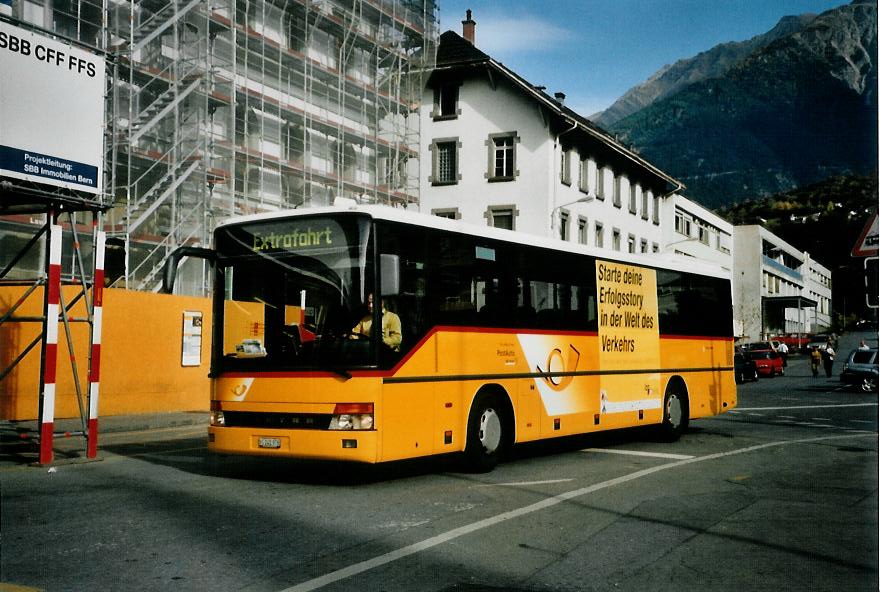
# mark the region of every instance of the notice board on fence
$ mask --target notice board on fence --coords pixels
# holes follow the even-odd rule
[[[185,367],[190,366],[201,366],[201,352],[203,316],[201,311],[183,311],[183,318],[182,345],[182,358],[181,365]]]

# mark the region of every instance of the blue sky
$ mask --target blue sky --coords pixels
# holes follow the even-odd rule
[[[584,116],[588,116],[607,107],[627,90],[646,79],[664,65],[693,56],[723,42],[744,40],[770,30],[783,16],[822,12],[850,2],[845,0],[470,0],[438,0],[441,32],[451,29],[460,34],[466,9],[472,9],[476,27],[476,46],[534,84],[546,86],[548,92],[566,92],[566,104]]]

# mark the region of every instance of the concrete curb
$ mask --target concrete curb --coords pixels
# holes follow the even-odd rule
[[[188,412],[158,413],[103,417],[99,419],[99,439],[101,433],[115,433],[145,431],[165,428],[187,426],[208,426],[209,420],[209,411],[193,411]],[[0,420],[0,442],[20,441],[38,435],[38,424],[37,420],[19,421]],[[57,419],[54,428],[55,433],[75,433],[83,431],[82,422],[77,418]]]

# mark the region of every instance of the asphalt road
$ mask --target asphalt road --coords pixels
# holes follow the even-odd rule
[[[844,391],[837,379],[812,378],[805,359],[792,358],[785,376],[741,385],[738,409],[713,419],[696,421],[678,443],[659,443],[643,430],[606,434],[518,448],[511,460],[484,476],[459,472],[450,459],[400,463],[373,469],[336,465],[206,457],[204,428],[196,426],[105,435],[99,462],[60,463],[51,469],[22,465],[6,443],[0,455],[1,583],[51,590],[458,591],[483,591],[878,590],[878,395]]]

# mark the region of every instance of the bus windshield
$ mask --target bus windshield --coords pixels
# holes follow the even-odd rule
[[[370,222],[366,216],[313,217],[257,222],[225,227],[216,231],[218,287],[215,327],[220,331],[215,337],[215,363],[219,370],[337,370],[374,365],[376,349],[375,340],[355,339],[350,330],[367,312],[365,304],[374,287],[373,258],[370,237]]]

